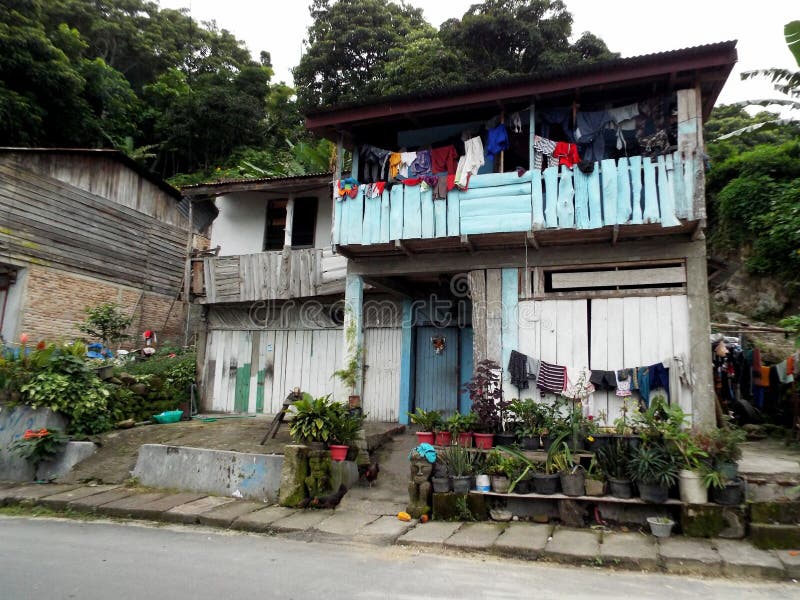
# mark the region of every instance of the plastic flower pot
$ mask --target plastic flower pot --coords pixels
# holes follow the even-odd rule
[[[538,437],[523,437],[521,441],[521,445],[523,449],[528,450],[535,450],[539,449],[540,441]]]
[[[554,494],[558,492],[560,484],[560,475],[557,473],[553,474],[535,473],[533,477],[534,489],[537,494],[548,495]]]
[[[712,489],[711,495],[714,502],[721,505],[730,506],[738,505],[744,503],[745,489],[745,481],[740,478],[726,483],[725,487],[721,489],[717,488]]]
[[[450,491],[450,478],[445,476],[445,477],[432,477],[433,493],[446,493]]]
[[[638,486],[641,500],[649,503],[662,504],[668,500],[669,488],[663,485],[640,482]]]
[[[738,476],[738,463],[734,462],[721,462],[717,464],[717,469],[724,479],[731,481],[736,479]]]
[[[509,446],[514,444],[516,440],[516,437],[514,433],[506,432],[497,432],[494,437],[494,441],[495,445],[500,446]]]
[[[448,431],[437,431],[435,434],[435,445],[440,446],[449,446],[451,443],[451,433]]]
[[[473,435],[474,439],[475,447],[481,449],[491,449],[493,445],[494,434],[490,433],[479,433],[475,432]]]
[[[490,477],[485,474],[478,474],[475,479],[476,479],[475,485],[477,491],[482,492],[489,492],[491,488]]]
[[[331,455],[331,459],[338,462],[346,460],[347,454],[349,449],[349,445],[343,445],[331,444],[329,447]]]
[[[653,535],[660,538],[665,538],[670,536],[674,523],[672,520],[664,517],[648,517],[647,520]]]
[[[703,481],[703,476],[698,472],[684,469],[679,472],[679,480],[680,498],[683,503],[690,504],[703,504],[708,502],[708,491]]]
[[[560,480],[563,493],[568,496],[583,496],[585,489],[585,475],[584,471],[579,469],[576,473],[560,472]]]
[[[452,489],[453,493],[463,494],[467,494],[470,490],[471,476],[467,475],[465,476],[455,476],[451,477]]]
[[[458,434],[458,444],[463,447],[467,448],[472,447],[473,443],[473,432],[462,432]]]
[[[619,479],[611,477],[608,477],[610,491],[610,495],[617,498],[629,499],[633,497],[633,488],[632,481],[628,479]]]
[[[585,479],[585,496],[594,496],[596,497],[603,496],[605,492],[605,482],[601,480],[589,479]]]
[[[523,494],[529,494],[534,491],[533,486],[533,478],[529,479],[523,479],[518,482],[513,491],[514,493]]]
[[[416,432],[418,444],[427,443],[433,445],[435,440],[435,436],[434,432]]]

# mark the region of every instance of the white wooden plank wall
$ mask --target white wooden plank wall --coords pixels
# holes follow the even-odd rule
[[[400,360],[402,341],[402,330],[398,328],[383,328],[365,328],[365,351],[364,362],[367,367],[365,372],[363,398],[363,409],[369,421],[380,421],[393,422],[399,419]]]

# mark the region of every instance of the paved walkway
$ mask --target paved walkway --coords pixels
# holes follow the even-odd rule
[[[425,524],[398,521],[394,503],[373,503],[367,511],[360,502],[343,503],[335,510],[298,510],[260,503],[193,493],[138,489],[116,485],[85,486],[66,484],[0,484],[0,505],[43,506],[59,512],[202,525],[313,540],[389,545],[395,544],[429,549],[438,553],[445,550],[494,554],[518,559],[545,560],[583,565],[616,567],[646,571],[708,576],[749,577],[768,579],[800,579],[800,556],[793,552],[758,550],[745,541],[695,539],[678,537],[662,540],[638,533],[612,533],[582,529],[578,530],[524,522],[496,523],[429,522]]]

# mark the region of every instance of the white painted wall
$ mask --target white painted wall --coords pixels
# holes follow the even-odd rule
[[[262,251],[268,198],[278,198],[273,194],[269,195],[259,192],[241,192],[220,196],[216,201],[216,205],[219,210],[219,215],[211,225],[211,247],[220,245],[220,256],[257,253]],[[332,201],[326,189],[322,189],[317,193],[299,193],[298,196],[307,197],[316,195],[318,199],[318,209],[315,236],[315,248],[330,248],[331,240],[332,214]],[[299,197],[295,204],[295,211],[304,210],[303,202]]]
[[[266,220],[266,199],[264,194],[253,192],[244,192],[220,196],[216,201],[216,205],[219,210],[219,215],[214,221],[211,228],[211,247],[221,246],[220,255],[225,256],[262,252],[264,232]]]

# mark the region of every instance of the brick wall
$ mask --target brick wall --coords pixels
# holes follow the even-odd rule
[[[142,331],[149,329],[157,331],[159,344],[171,341],[179,345],[183,344],[183,331],[186,306],[170,297],[149,292],[144,293],[134,288],[46,267],[30,266],[27,274],[19,333],[26,333],[31,341],[67,341],[84,337],[75,326],[84,321],[86,308],[108,302],[115,302],[120,305],[125,313],[135,315],[129,334],[136,336],[125,342],[122,347],[140,347]]]

